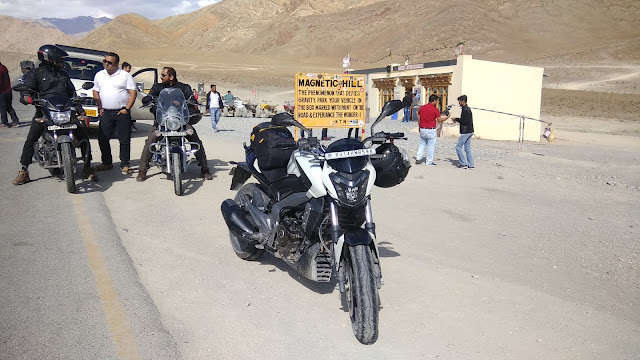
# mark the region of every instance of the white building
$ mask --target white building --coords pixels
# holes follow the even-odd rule
[[[460,113],[457,97],[463,94],[468,96],[468,103],[473,112],[475,134],[478,138],[500,140],[519,140],[522,134],[524,140],[539,141],[542,128],[540,121],[524,120],[524,131],[521,133],[521,116],[536,119],[540,117],[543,68],[525,66],[472,59],[472,55],[460,55],[456,59],[403,66],[391,66],[388,73],[387,68],[368,69],[353,71],[352,74],[367,74],[368,106],[371,110],[371,114],[378,114],[386,101],[404,96],[405,91],[420,93],[420,104],[424,105],[432,94],[438,95],[441,100],[440,107],[441,111],[448,105],[455,105],[451,111],[454,117]],[[447,120],[442,136],[454,136],[458,134],[457,126]]]

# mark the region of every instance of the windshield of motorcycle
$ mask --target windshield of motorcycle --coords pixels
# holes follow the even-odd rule
[[[327,164],[337,171],[340,172],[351,174],[355,173],[365,168],[369,160],[369,156],[359,156],[355,157],[351,157],[329,160],[327,160]],[[336,141],[328,146],[326,152],[337,152],[354,150],[365,149],[363,143],[355,139],[351,139],[347,138]]]
[[[176,88],[165,88],[160,93],[158,97],[157,106],[156,118],[159,124],[165,126],[168,124],[178,123],[182,125],[187,123],[189,118],[189,114],[186,102],[182,91]]]
[[[52,96],[43,99],[44,105],[45,108],[50,111],[54,111],[58,112],[65,111],[69,111],[71,103],[69,98],[65,96]]]

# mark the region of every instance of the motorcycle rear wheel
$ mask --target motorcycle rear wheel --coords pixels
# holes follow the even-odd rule
[[[181,153],[171,153],[171,167],[172,177],[174,185],[174,191],[177,196],[181,196],[183,194],[182,183],[182,170],[181,166],[182,164],[181,157]]]
[[[70,193],[74,193],[76,189],[74,174],[74,168],[72,158],[72,148],[70,143],[61,143],[62,160],[62,164],[63,172],[67,190]]]
[[[375,343],[378,337],[379,297],[375,274],[373,268],[372,253],[367,245],[357,245],[349,247],[349,254],[343,259],[342,264],[345,268],[346,277],[345,290],[346,300],[349,312],[353,332],[358,341],[366,345]]]
[[[229,232],[230,241],[233,249],[237,256],[242,259],[248,261],[253,261],[258,259],[264,253],[264,249],[259,249],[255,247],[255,245],[248,242],[234,235],[233,233]],[[251,183],[242,186],[238,191],[234,199],[236,203],[240,200],[243,195],[248,195],[251,199],[256,185],[257,184]],[[249,218],[250,222],[251,220],[250,216]]]

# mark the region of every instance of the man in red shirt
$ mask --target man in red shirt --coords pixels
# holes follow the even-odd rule
[[[432,94],[429,98],[429,103],[421,107],[418,113],[419,117],[420,144],[417,152],[416,161],[416,165],[423,163],[422,156],[426,147],[427,151],[426,162],[427,166],[433,166],[437,165],[433,162],[437,135],[437,124],[446,121],[449,117],[449,115],[442,117],[436,106],[439,100],[438,96]]]
[[[11,126],[19,127],[19,120],[17,116],[15,111],[12,106],[12,91],[10,81],[9,73],[6,67],[0,62],[0,118],[1,122],[0,127],[13,127]],[[9,114],[12,120],[12,126],[8,122],[7,112]]]

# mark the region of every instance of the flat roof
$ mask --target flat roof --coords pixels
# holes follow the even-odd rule
[[[393,72],[401,71],[412,70],[423,68],[431,68],[457,65],[457,59],[453,59],[451,60],[447,60],[431,62],[419,64],[410,64],[408,69],[405,69],[405,65],[393,66],[391,70]],[[369,74],[373,73],[386,72],[386,67],[381,68],[377,68],[357,70],[352,71],[351,74]],[[400,67],[403,70],[399,70]]]

